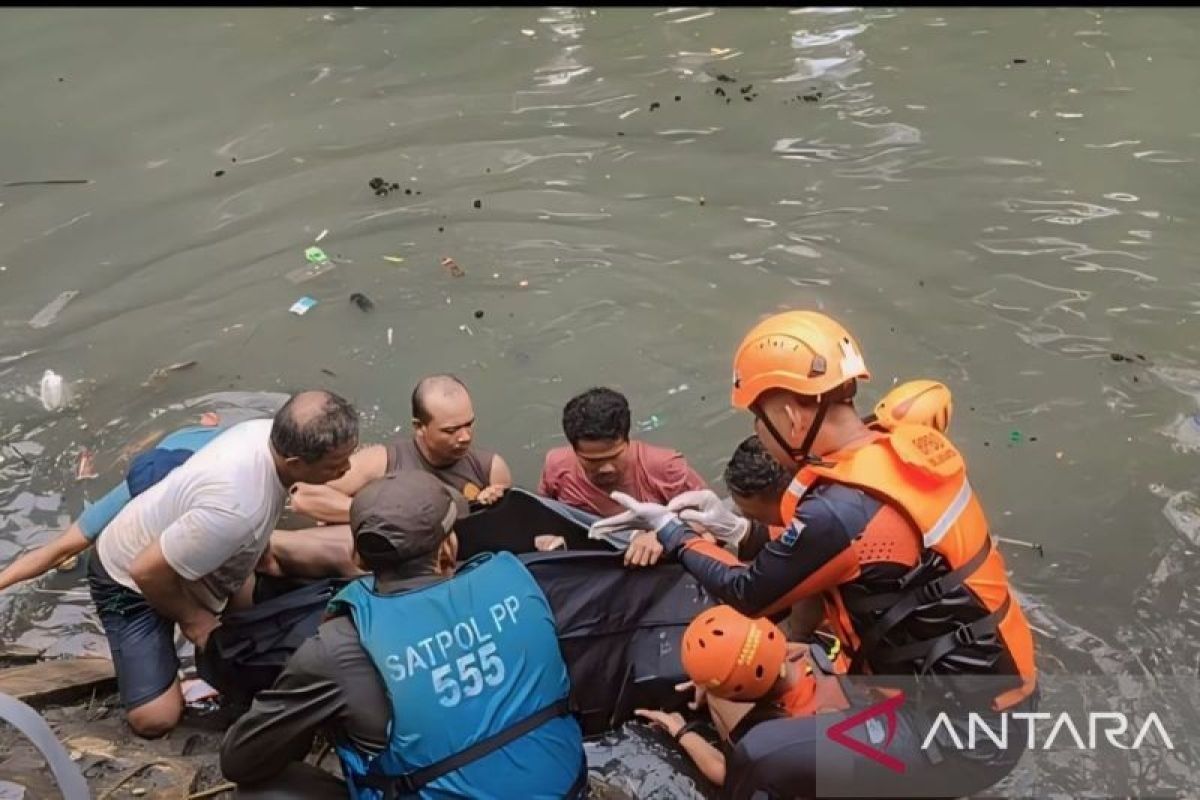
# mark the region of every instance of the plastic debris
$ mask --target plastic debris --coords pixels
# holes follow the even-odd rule
[[[1020,443],[1023,439],[1022,435],[1020,431],[1015,430],[1010,432],[1009,438],[1011,443]]]
[[[372,300],[364,294],[357,292],[351,294],[349,299],[363,312],[371,312],[374,308],[374,304]]]
[[[655,430],[661,427],[661,419],[656,415],[651,415],[648,419],[638,422],[638,427],[640,432],[647,432]]]
[[[393,328],[389,327],[387,330],[387,342],[390,347],[393,343]]]
[[[669,395],[674,395],[680,393],[686,392],[690,388],[688,384],[684,383],[676,387],[669,389],[668,392]]]
[[[459,326],[459,331],[467,333],[470,337],[474,335],[472,330],[467,324],[463,324]]]
[[[384,255],[382,258],[387,261],[398,264],[405,262],[405,258],[397,256]]]
[[[485,312],[481,309],[476,309],[473,316],[477,319],[483,318]]]
[[[461,268],[453,258],[447,256],[442,258],[441,265],[451,277],[458,278],[465,276],[465,271]]]
[[[287,279],[294,284],[299,284],[315,278],[332,270],[337,265],[332,262],[321,248],[313,246],[306,249],[304,254],[309,266],[298,268],[286,274]]]
[[[67,391],[63,377],[51,370],[45,370],[40,383],[40,397],[42,404],[46,411],[54,411],[64,406],[67,400]]]
[[[308,296],[304,296],[297,300],[289,309],[291,313],[302,316],[306,313],[319,302],[313,298]]]
[[[318,243],[322,241],[329,233],[328,229],[323,229],[320,234],[318,234],[314,241]]]
[[[518,283],[519,288],[527,288],[529,285],[529,281],[527,280],[523,280]]]
[[[29,325],[34,328],[44,328],[53,323],[66,305],[80,293],[76,290],[68,290],[62,292],[54,299],[29,320]]]
[[[191,368],[197,365],[198,361],[190,360],[189,361],[179,362],[163,367],[158,368],[153,371],[148,378],[142,385],[145,389],[151,386],[156,382],[166,377],[170,373]]]
[[[999,536],[994,536],[995,541],[1007,544],[1024,547],[1033,550],[1038,553],[1039,557],[1045,558],[1043,544]]]
[[[94,467],[94,457],[92,451],[85,447],[80,453],[76,474],[76,480],[89,480],[94,479],[99,476]]]

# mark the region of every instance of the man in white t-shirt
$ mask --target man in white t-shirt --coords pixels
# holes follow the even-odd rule
[[[293,483],[323,484],[345,474],[358,441],[358,415],[347,401],[330,392],[314,391],[293,395],[272,420],[252,420],[232,427],[133,500],[106,526],[88,570],[91,592],[110,643],[122,701],[131,727],[140,735],[154,738],[175,727],[183,711],[174,641],[174,625],[202,651],[223,610],[250,606],[255,565],[262,555]]]

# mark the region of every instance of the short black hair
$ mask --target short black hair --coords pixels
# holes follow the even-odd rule
[[[315,463],[330,452],[349,445],[354,445],[358,442],[359,426],[358,413],[351,403],[337,394],[327,391],[313,392],[322,398],[324,404],[314,413],[309,413],[298,419],[295,409],[297,399],[308,393],[293,394],[275,415],[271,431],[270,442],[276,453],[285,458],[297,457],[307,463]]]
[[[735,450],[724,471],[724,480],[729,489],[735,494],[745,497],[766,493],[779,494],[786,490],[791,478],[786,471],[766,450],[757,436],[753,435],[743,440]]]
[[[418,381],[413,390],[411,397],[411,408],[412,418],[417,420],[422,424],[427,424],[431,418],[425,403],[425,398],[433,383],[450,382],[456,384],[466,391],[466,387],[462,380],[452,374],[447,373],[427,376]]]
[[[629,440],[631,418],[628,400],[620,393],[607,387],[594,387],[572,398],[564,406],[562,420],[564,434],[573,447],[581,440]]]

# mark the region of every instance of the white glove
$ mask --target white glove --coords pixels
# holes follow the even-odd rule
[[[678,517],[664,506],[654,503],[641,502],[621,492],[612,492],[611,497],[625,507],[627,511],[593,523],[589,530],[589,538],[610,539],[619,532],[624,533],[621,537],[627,543],[637,531],[647,530],[656,532],[673,521],[678,521]]]
[[[736,546],[747,535],[751,528],[750,520],[737,514],[711,490],[693,490],[674,497],[667,506],[670,511],[678,513],[680,518],[686,522],[694,522],[702,526],[723,542]]]

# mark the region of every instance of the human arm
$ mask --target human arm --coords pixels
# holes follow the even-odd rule
[[[636,709],[634,713],[654,726],[666,731],[672,738],[676,740],[708,780],[717,786],[723,786],[725,779],[725,758],[723,753],[694,731],[687,732],[682,737],[678,737],[679,731],[683,729],[685,721],[681,714],[644,709]]]
[[[121,481],[120,483],[84,511],[76,522],[82,535],[90,541],[94,541],[131,499],[127,481]]]
[[[189,583],[197,582],[216,571],[253,545],[253,535],[262,520],[253,513],[250,517],[238,509],[242,502],[233,486],[213,485],[202,500],[173,521],[157,539],[142,550],[130,565],[129,574],[151,606],[168,618],[178,622],[184,634],[202,650],[207,640],[207,636],[217,624],[213,608],[205,607]],[[246,565],[246,578],[253,567],[253,563]]]
[[[345,697],[333,676],[325,642],[319,635],[304,642],[292,655],[272,687],[257,694],[249,710],[228,729],[220,748],[220,766],[225,777],[235,783],[250,784],[272,778],[284,770],[290,762],[302,761],[311,748],[315,734],[319,728],[347,710]]]
[[[61,564],[69,558],[86,550],[91,543],[81,530],[78,521],[50,542],[20,556],[0,573],[0,592],[15,584],[40,576]]]
[[[511,470],[505,461],[498,453],[493,456],[489,476],[489,485],[479,492],[475,500],[484,505],[491,505],[500,499],[503,495],[504,491],[513,485],[513,480]]]
[[[537,494],[552,499],[558,499],[557,493],[556,482],[552,479],[551,464],[552,466],[551,457],[552,453],[547,453],[538,483]]]
[[[853,536],[862,531],[865,521],[845,519],[824,496],[815,495],[801,505],[796,518],[780,538],[767,543],[752,563],[744,564],[717,544],[706,541],[676,518],[656,516],[660,523],[655,526],[660,541],[707,590],[742,613],[754,616],[772,613],[788,607],[802,598],[814,596],[858,576],[858,558],[852,546]]]
[[[351,455],[349,471],[337,480],[321,485],[299,483],[292,487],[291,504],[294,510],[323,522],[332,523],[348,523],[350,506],[354,495],[370,482],[384,476],[387,468],[387,449],[381,445],[371,445]]]
[[[203,650],[211,633],[219,624],[216,616],[196,600],[188,590],[183,579],[172,567],[165,557],[159,539],[149,545],[135,558],[130,567],[129,574],[148,603],[163,616],[178,623],[182,632],[199,650]]]

